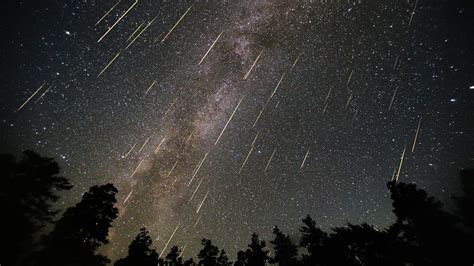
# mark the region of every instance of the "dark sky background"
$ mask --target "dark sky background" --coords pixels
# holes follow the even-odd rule
[[[125,255],[129,243],[143,225],[150,230],[158,252],[175,245],[186,247],[184,258],[197,253],[201,237],[207,237],[233,256],[248,243],[251,233],[256,232],[269,241],[274,224],[296,238],[302,217],[309,213],[324,229],[345,224],[367,222],[382,228],[394,221],[386,182],[395,174],[402,182],[414,182],[445,201],[458,189],[457,174],[460,169],[474,166],[474,115],[473,4],[463,0],[355,1],[179,1],[141,0],[101,1],[1,1],[0,108],[1,152],[17,153],[27,148],[56,159],[75,187],[62,198],[61,207],[73,205],[90,186],[110,182],[118,187],[119,218],[115,221],[109,237],[112,242],[102,250],[113,260]],[[121,18],[107,34],[101,38]]]

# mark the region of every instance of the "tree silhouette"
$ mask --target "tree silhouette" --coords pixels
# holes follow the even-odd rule
[[[267,247],[265,241],[260,241],[259,238],[258,234],[254,233],[253,233],[251,237],[251,243],[247,246],[249,247],[246,251],[244,255],[241,255],[241,261],[238,263],[243,263],[243,265],[256,266],[264,266],[267,260],[269,259],[267,250],[263,250]]]
[[[152,240],[146,228],[141,228],[139,233],[134,240],[130,243],[128,252],[128,256],[115,262],[115,266],[156,266],[158,263],[158,254],[155,249],[151,248]]]
[[[235,263],[234,262],[234,266],[244,266],[249,264],[247,264],[248,262],[246,252],[242,251],[239,251],[237,254],[237,259]]]
[[[442,210],[442,204],[431,197],[422,189],[417,189],[416,185],[412,184],[397,183],[393,181],[387,184],[391,192],[393,211],[397,217],[396,222],[389,228],[389,233],[396,236],[406,244],[405,254],[407,255],[407,262],[422,265],[451,265],[455,260],[458,265],[471,265],[474,260],[472,256],[472,246],[468,237],[455,227],[459,219],[455,216]]]
[[[219,248],[216,246],[212,245],[212,244],[211,240],[207,239],[203,239],[202,238],[201,243],[203,247],[201,251],[199,252],[198,257],[200,259],[198,265],[213,266],[218,265],[217,262],[217,258],[219,254]]]
[[[308,214],[302,221],[304,225],[300,228],[300,232],[302,233],[300,241],[300,247],[306,248],[308,253],[307,255],[303,255],[303,263],[306,265],[317,265],[321,264],[324,260],[324,245],[327,240],[327,233],[326,233],[316,226],[316,223]]]
[[[275,255],[274,257],[270,259],[270,263],[278,263],[279,266],[295,265],[297,262],[296,255],[297,257],[297,246],[293,243],[288,235],[283,234],[277,226],[275,226],[273,232],[275,237],[270,243],[274,245]]]
[[[2,241],[2,251],[0,257],[0,263],[7,265],[12,265],[20,261],[30,252],[36,248],[36,244],[35,237],[45,226],[50,224],[58,211],[53,210],[52,204],[59,199],[58,191],[69,190],[72,186],[66,178],[58,176],[60,169],[57,163],[51,158],[43,157],[32,151],[27,150],[23,152],[23,156],[20,161],[16,161],[13,155],[5,154],[0,155],[0,167],[1,171],[0,186],[0,207],[3,213],[8,215],[8,219],[2,219],[1,233]]]
[[[230,262],[224,249],[222,249],[218,258],[217,259],[217,265],[222,266],[231,266],[232,264],[232,262]]]
[[[183,264],[181,256],[180,258],[181,251],[177,246],[173,246],[168,254],[167,253],[166,260],[167,264],[171,266],[182,266]]]
[[[463,193],[461,197],[455,196],[453,198],[458,208],[458,212],[462,218],[464,224],[470,228],[470,233],[474,235],[474,169],[465,169],[460,171],[460,178],[461,186]]]
[[[108,243],[107,237],[109,229],[113,220],[117,217],[118,209],[113,206],[116,202],[115,196],[118,190],[111,184],[107,184],[100,186],[92,186],[89,191],[84,194],[81,201],[74,206],[67,209],[62,217],[56,224],[55,228],[43,241],[45,248],[38,254],[38,265],[104,265],[111,260],[102,255],[95,254],[100,245]]]

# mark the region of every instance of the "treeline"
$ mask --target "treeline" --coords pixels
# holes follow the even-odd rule
[[[182,259],[180,248],[173,246],[167,255],[161,258],[153,247],[150,233],[143,227],[134,240],[129,244],[127,256],[114,262],[116,266],[196,265],[215,266],[260,266],[271,264],[283,266],[296,265],[474,265],[474,170],[462,170],[459,176],[464,194],[453,198],[456,208],[454,214],[443,211],[441,203],[413,184],[400,183],[392,181],[387,184],[390,191],[396,221],[387,229],[381,230],[365,223],[359,225],[349,224],[334,228],[329,232],[322,231],[310,216],[303,219],[300,229],[301,235],[299,241],[295,242],[277,227],[273,228],[273,237],[268,244],[256,234],[252,234],[248,248],[238,252],[235,263],[230,261],[224,249],[220,249],[208,239],[201,239],[202,248],[195,259]],[[117,216],[118,210],[115,206],[117,189],[111,184],[91,187],[76,205],[65,210],[61,217],[55,220],[59,210],[54,210],[52,205],[59,200],[59,192],[70,190],[72,186],[67,179],[59,175],[59,166],[53,159],[43,157],[31,151],[25,151],[19,162],[11,155],[0,155],[0,201],[2,213],[0,265],[36,265],[47,266],[104,265],[112,263],[109,258],[96,252],[99,247],[108,243],[107,237],[113,221]],[[40,235],[45,231],[51,231],[46,235]]]

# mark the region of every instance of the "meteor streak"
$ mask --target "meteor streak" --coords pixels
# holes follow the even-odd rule
[[[191,202],[199,188],[201,184],[205,177],[203,177],[194,191],[191,197],[188,202],[188,203]]]
[[[275,148],[268,161],[266,166],[264,170],[264,172],[265,174],[272,160],[274,155],[276,152],[277,148]]]
[[[397,92],[398,87],[398,85],[395,89],[393,94],[391,100],[388,110],[390,111],[392,106]]]
[[[194,132],[194,129],[190,134],[186,140],[185,144],[190,140]]]
[[[298,61],[300,57],[303,53],[302,53],[298,54],[298,55],[293,64],[291,68],[290,67],[290,71],[294,68]]]
[[[137,144],[136,142],[126,154],[124,157],[125,158],[129,157],[128,156],[132,151]]]
[[[421,122],[422,117],[420,117],[417,128],[413,143],[412,149],[412,153],[413,153],[416,145],[419,132],[420,128]]]
[[[162,145],[166,138],[165,136],[160,142],[156,148],[155,147],[154,153],[156,154],[159,150],[160,146]]]
[[[103,69],[98,75],[97,78],[101,76],[105,71],[116,59],[120,54],[123,51],[119,51],[112,59]]]
[[[397,56],[394,63],[393,68],[394,71],[395,69],[399,59],[399,55],[397,55]]]
[[[177,99],[176,97],[170,106],[165,113],[164,115],[165,117],[174,105]]]
[[[259,135],[261,130],[259,130],[256,135],[251,145],[251,147],[254,147],[254,145]]]
[[[150,86],[148,88],[145,93],[146,96],[149,91],[153,86],[156,82],[158,80],[154,80]]]
[[[237,106],[235,108],[228,120],[221,132],[216,141],[214,145],[218,145],[217,144],[221,137],[228,125],[235,113],[239,107],[243,99],[243,97],[242,97],[239,102]]]
[[[266,107],[266,102],[265,104],[259,113],[259,114],[256,119],[252,127],[256,127],[255,126],[258,121],[260,117],[264,111]]]
[[[120,2],[120,0],[117,3],[111,7],[111,9],[110,9],[96,22],[95,26],[96,26],[110,13]]]
[[[254,149],[254,147],[252,144],[251,148],[248,153],[245,159],[238,172],[238,174],[240,174],[248,159]]]
[[[281,83],[283,79],[286,74],[286,70],[281,77],[279,81],[274,89],[272,93],[267,101],[269,102],[272,98],[276,92]]]
[[[131,178],[135,175],[141,165],[144,161],[144,159],[142,159],[136,168],[133,172],[131,176],[129,177]]]
[[[37,98],[34,103],[36,104],[39,100],[41,100],[44,96],[54,85],[55,84],[51,84],[40,96],[40,97]]]
[[[223,31],[221,31],[221,32],[215,40],[207,51],[198,64],[198,65],[202,65],[201,64],[211,50],[214,46],[220,37],[223,33]]]
[[[207,157],[209,153],[208,151],[200,162],[193,175],[187,186],[189,186],[193,180],[194,178],[197,174],[202,165]]]
[[[415,5],[414,3],[414,7],[410,17],[409,23],[409,27],[411,26],[414,14],[415,14],[415,12],[418,2],[418,0],[416,0]]]
[[[195,228],[200,220],[202,215],[200,215],[196,221],[193,226],[193,228]]]
[[[159,258],[161,258],[166,249],[173,237],[180,225],[180,221],[174,230],[172,234],[166,244],[159,256]]]
[[[352,70],[349,76],[347,81],[346,86],[348,85],[352,77],[353,73],[354,70]]]
[[[304,165],[309,153],[309,148],[305,155],[302,163],[300,167],[300,169],[302,169]]]
[[[145,22],[145,21],[141,23],[131,35],[130,35],[126,41],[127,43],[135,34],[135,32],[136,34],[141,27],[142,27]]]
[[[330,89],[325,99],[326,102],[329,98],[332,90],[332,87],[330,87]]]
[[[140,37],[143,32],[154,22],[157,17],[157,15],[154,19],[149,22],[148,23],[140,32],[141,33],[137,34],[133,40],[129,43],[125,49],[125,50],[129,48],[135,41],[136,39]]]
[[[145,146],[148,142],[150,138],[151,137],[148,137],[141,147],[138,152],[139,153],[143,150]]]
[[[398,181],[402,166],[404,159],[404,157],[406,149],[406,144],[405,146],[402,153],[400,158],[400,162],[396,176],[395,181]]]
[[[178,158],[176,161],[169,172],[167,176],[167,178],[170,176],[177,164],[179,160]]]
[[[262,54],[264,50],[262,50],[257,57],[253,63],[251,67],[244,77],[243,80],[246,80],[249,75],[259,59]]]
[[[205,196],[198,207],[196,211],[196,213],[198,213],[203,205],[205,201],[206,200],[209,193],[209,192],[208,190]]]
[[[126,203],[132,194],[132,193],[134,189],[132,189],[125,199],[123,203],[124,205]]]
[[[162,43],[164,42],[174,29],[186,15],[192,7],[193,6],[192,4],[180,18],[176,23],[164,37],[161,42]]]
[[[138,2],[138,0],[135,0],[135,1],[126,11],[107,31],[101,36],[97,42],[99,43],[117,24],[124,18],[127,14]]]
[[[345,106],[345,110],[346,109],[350,102],[352,98],[352,92],[351,92]]]
[[[41,90],[46,83],[45,81],[29,98],[17,109],[17,112],[21,110],[36,94]]]

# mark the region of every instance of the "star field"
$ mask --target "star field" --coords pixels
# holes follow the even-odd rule
[[[246,246],[253,231],[268,240],[274,224],[296,238],[301,218],[309,213],[325,229],[343,224],[367,222],[382,228],[393,221],[386,182],[395,176],[402,182],[414,182],[445,201],[458,190],[457,173],[460,168],[473,167],[473,113],[474,77],[472,30],[468,26],[474,11],[461,1],[337,1],[175,1],[141,0],[97,1],[51,1],[6,3],[2,10],[2,24],[0,124],[3,153],[30,149],[55,158],[75,187],[62,197],[61,208],[73,205],[90,186],[110,182],[117,186],[119,215],[109,235],[110,243],[101,250],[113,260],[124,256],[129,243],[144,225],[151,233],[158,252],[175,245],[186,248],[184,257],[196,256],[201,238],[208,237],[232,256]]]

